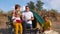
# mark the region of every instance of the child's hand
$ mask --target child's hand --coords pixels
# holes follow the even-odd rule
[[[52,28],[48,27],[48,31],[49,30]]]

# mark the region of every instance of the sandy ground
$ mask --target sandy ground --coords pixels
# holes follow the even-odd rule
[[[10,31],[10,27],[9,29],[7,25],[6,23],[7,22],[3,23],[0,23],[0,34],[12,34],[8,31]],[[58,32],[60,34],[60,23],[58,22],[53,22],[52,25],[53,23],[52,27],[54,28],[54,31]],[[2,19],[2,21],[8,20],[6,19]]]
[[[59,32],[59,34],[60,34],[60,26],[60,22],[53,22],[53,27],[56,32]]]
[[[0,34],[9,34],[7,33],[11,34],[9,31],[9,29],[6,24],[5,22],[3,25],[0,25]],[[58,22],[57,25],[55,21],[53,24],[54,30],[55,31],[59,33],[60,34],[60,24]]]

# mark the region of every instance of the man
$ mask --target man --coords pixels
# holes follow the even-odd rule
[[[26,27],[29,28],[27,29],[32,28],[32,20],[34,20],[34,18],[33,14],[30,10],[29,6],[27,6],[26,5],[25,10],[22,14],[22,20],[26,22]]]

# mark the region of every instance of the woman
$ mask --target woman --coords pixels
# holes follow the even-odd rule
[[[15,34],[18,34],[18,30],[20,30],[20,34],[22,34],[23,31],[22,26],[22,20],[20,18],[20,5],[16,4],[15,7],[15,11],[13,11],[12,16],[13,24],[15,27]]]

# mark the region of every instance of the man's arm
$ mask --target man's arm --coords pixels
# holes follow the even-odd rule
[[[31,17],[31,20],[34,20],[34,17]]]
[[[32,18],[27,20],[30,21],[34,20],[34,17],[30,17]]]
[[[34,20],[34,17],[32,12],[31,15],[31,20]]]

